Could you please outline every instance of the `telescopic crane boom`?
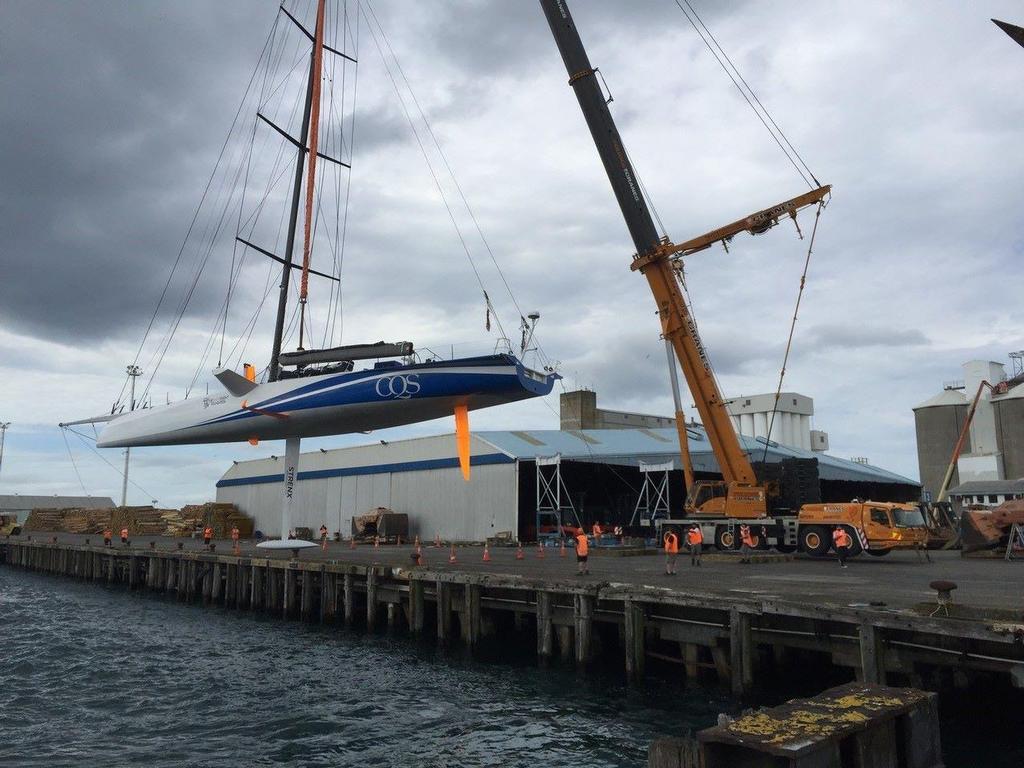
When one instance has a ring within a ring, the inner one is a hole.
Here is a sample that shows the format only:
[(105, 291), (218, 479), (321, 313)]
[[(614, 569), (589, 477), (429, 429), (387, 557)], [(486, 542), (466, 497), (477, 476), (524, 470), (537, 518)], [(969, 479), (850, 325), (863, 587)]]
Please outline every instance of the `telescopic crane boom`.
[[(688, 489), (687, 511), (743, 517), (758, 517), (766, 515), (765, 489), (759, 484), (747, 455), (742, 449), (711, 368), (708, 356), (684, 297), (676, 262), (677, 255), (700, 249), (742, 231), (760, 232), (775, 224), (783, 214), (793, 216), (798, 208), (823, 199), (830, 189), (826, 187), (761, 212), (701, 238), (679, 245), (659, 236), (605, 98), (567, 6), (564, 0), (539, 0), (569, 75), (569, 85), (573, 88), (637, 251), (630, 268), (646, 276), (656, 303), (664, 337), (673, 346), (725, 482), (718, 484), (698, 483)], [(688, 457), (685, 429), (680, 429), (680, 448), (686, 464)]]

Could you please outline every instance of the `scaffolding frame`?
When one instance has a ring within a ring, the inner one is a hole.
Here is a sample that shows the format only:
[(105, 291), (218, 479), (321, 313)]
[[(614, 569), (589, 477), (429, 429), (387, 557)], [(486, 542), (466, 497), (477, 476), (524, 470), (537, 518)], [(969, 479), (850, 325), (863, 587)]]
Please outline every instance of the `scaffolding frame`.
[[(538, 541), (549, 539), (557, 540), (562, 538), (562, 526), (568, 512), (575, 521), (578, 527), (582, 527), (561, 473), (561, 454), (546, 457), (540, 456), (535, 457), (536, 473), (536, 529)], [(541, 534), (541, 528), (545, 525), (553, 525), (556, 532), (552, 534)]]
[(643, 484), (630, 523), (631, 527), (636, 524), (638, 517), (640, 526), (644, 527), (653, 525), (655, 520), (669, 518), (670, 512), (669, 479), (670, 473), (674, 468), (674, 462), (670, 461), (657, 464), (649, 464), (640, 460), (639, 470), (643, 477)]

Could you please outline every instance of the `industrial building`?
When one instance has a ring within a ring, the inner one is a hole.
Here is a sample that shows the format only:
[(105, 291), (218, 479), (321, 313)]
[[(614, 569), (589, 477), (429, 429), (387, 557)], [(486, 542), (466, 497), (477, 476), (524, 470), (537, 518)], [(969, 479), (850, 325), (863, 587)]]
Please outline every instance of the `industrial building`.
[[(809, 451), (828, 451), (828, 433), (811, 428), (814, 411), (813, 398), (793, 392), (784, 392), (779, 395), (777, 403), (775, 393), (736, 397), (726, 404), (734, 426), (739, 435), (755, 438), (767, 438), (771, 425), (771, 440), (784, 446)], [(589, 390), (577, 390), (560, 394), (560, 429), (565, 430), (641, 428), (669, 428), (675, 426), (675, 418), (598, 408), (596, 392)]]
[(93, 509), (104, 509), (116, 507), (113, 501), (110, 497), (39, 495), (26, 495), (15, 494), (11, 495), (0, 495), (0, 515), (16, 515), (19, 522), (24, 522), (30, 512), (34, 509), (68, 509), (72, 508)]
[[(676, 510), (682, 504), (684, 488), (675, 428), (494, 431), (475, 432), (471, 441), (472, 479), (465, 483), (460, 472), (455, 437), (450, 434), (304, 453), (298, 466), (297, 507), (292, 524), (316, 529), (324, 522), (330, 530), (349, 534), (351, 517), (384, 507), (409, 515), (410, 535), (469, 541), (501, 536), (528, 541), (535, 537), (538, 507), (550, 506), (554, 495), (564, 519), (628, 525), (637, 513), (646, 470), (653, 465), (675, 463), (666, 476), (670, 502)], [(847, 501), (853, 497), (901, 500), (917, 499), (921, 490), (916, 482), (873, 466), (742, 436), (741, 443), (754, 461), (778, 462), (786, 458), (817, 458), (823, 501)], [(234, 503), (255, 519), (258, 530), (277, 535), (282, 501), (283, 457), (235, 463), (217, 483), (217, 501)], [(697, 479), (721, 477), (711, 447), (701, 426), (688, 426), (689, 448)]]
[(941, 392), (914, 408), (920, 477), (926, 493), (935, 498), (938, 494), (972, 401), (980, 391), (977, 407), (956, 463), (949, 490), (951, 496), (975, 495), (964, 488), (962, 493), (954, 494), (954, 490), (969, 483), (1011, 481), (1024, 477), (1024, 351), (1010, 354), (1013, 369), (1009, 378), (1002, 363), (984, 360), (973, 360), (963, 364), (963, 379), (947, 383)]

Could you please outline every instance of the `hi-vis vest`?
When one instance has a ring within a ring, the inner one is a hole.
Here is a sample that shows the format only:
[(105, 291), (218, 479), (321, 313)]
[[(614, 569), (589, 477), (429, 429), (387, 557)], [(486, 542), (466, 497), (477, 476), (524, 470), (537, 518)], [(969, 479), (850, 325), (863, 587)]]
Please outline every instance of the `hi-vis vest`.
[(581, 533), (576, 536), (576, 554), (581, 557), (589, 555), (589, 543), (587, 537), (584, 533)]
[(668, 533), (665, 537), (665, 545), (664, 543), (665, 552), (669, 554), (674, 554), (678, 553), (678, 537), (673, 533)]

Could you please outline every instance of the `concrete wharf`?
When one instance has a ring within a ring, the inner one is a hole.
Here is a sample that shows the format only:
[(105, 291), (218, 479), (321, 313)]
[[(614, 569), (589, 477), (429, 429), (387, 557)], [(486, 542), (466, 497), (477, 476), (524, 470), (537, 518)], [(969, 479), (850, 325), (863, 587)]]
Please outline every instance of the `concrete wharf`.
[[(36, 534), (0, 540), (0, 561), (9, 566), (170, 595), (179, 600), (277, 614), (283, 618), (361, 626), (371, 632), (384, 626), (474, 648), (486, 642), (519, 642), (534, 648), (540, 662), (556, 657), (584, 666), (597, 661), (620, 663), (629, 679), (641, 680), (649, 660), (676, 664), (688, 678), (716, 676), (739, 697), (751, 691), (760, 672), (800, 662), (801, 654), (814, 653), (862, 682), (933, 687), (936, 680), (964, 686), (983, 677), (1024, 689), (1024, 631), (1020, 563), (960, 559), (958, 552), (933, 552), (930, 565), (911, 553), (895, 553), (882, 560), (860, 558), (841, 570), (834, 561), (801, 559), (743, 565), (731, 556), (708, 557), (699, 569), (680, 556), (680, 576), (665, 577), (661, 557), (592, 556), (590, 576), (576, 576), (574, 557), (561, 558), (557, 549), (527, 549), (524, 560), (516, 560), (514, 548), (492, 548), (490, 562), (481, 562), (482, 547), (457, 547), (457, 563), (448, 564), (449, 548), (422, 547), (423, 564), (414, 566), (411, 546), (358, 546), (331, 542), (326, 550), (307, 550), (296, 560), (287, 552), (268, 552), (243, 541), (239, 555), (231, 554), (231, 542), (217, 541), (212, 552), (193, 539), (143, 538), (105, 548), (98, 536)], [(937, 599), (927, 584), (936, 578), (957, 581), (952, 617), (926, 615)]]

